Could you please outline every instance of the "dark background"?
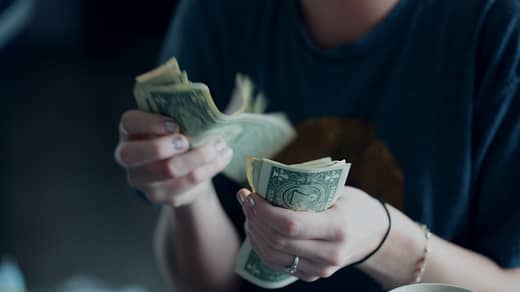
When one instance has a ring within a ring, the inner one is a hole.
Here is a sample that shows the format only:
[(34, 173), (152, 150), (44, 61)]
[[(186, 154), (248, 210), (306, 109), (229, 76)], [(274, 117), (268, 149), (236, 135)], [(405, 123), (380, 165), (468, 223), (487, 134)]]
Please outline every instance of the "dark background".
[(138, 1), (62, 0), (39, 0), (36, 5), (29, 23), (21, 33), (0, 51), (1, 137), (0, 196), (0, 255), (9, 254), (17, 260), (25, 277), (29, 290), (53, 287), (77, 274), (88, 274), (114, 285), (138, 284), (152, 291), (163, 291), (165, 286), (156, 268), (152, 252), (152, 237), (158, 209), (148, 204), (128, 191), (123, 171), (114, 163), (113, 152), (117, 142), (117, 126), (122, 112), (135, 106), (132, 94), (133, 76), (156, 66), (163, 38), (174, 9), (175, 1), (158, 0)]

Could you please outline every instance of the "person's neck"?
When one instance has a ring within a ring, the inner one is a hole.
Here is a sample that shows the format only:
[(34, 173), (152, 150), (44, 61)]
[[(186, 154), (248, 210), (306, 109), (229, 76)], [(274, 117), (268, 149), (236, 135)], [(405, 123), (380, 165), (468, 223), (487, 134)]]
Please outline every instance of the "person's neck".
[(302, 13), (308, 30), (315, 43), (321, 48), (326, 49), (333, 48), (346, 43), (351, 43), (361, 38), (375, 27), (395, 6), (400, 0), (301, 0)]

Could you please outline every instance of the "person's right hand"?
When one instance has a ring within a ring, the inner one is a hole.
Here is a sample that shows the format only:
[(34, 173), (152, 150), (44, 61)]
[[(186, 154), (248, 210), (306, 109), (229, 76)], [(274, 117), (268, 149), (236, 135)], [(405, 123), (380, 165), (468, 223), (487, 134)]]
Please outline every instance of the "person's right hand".
[(116, 161), (126, 170), (128, 177), (128, 184), (144, 192), (149, 200), (155, 203), (168, 204), (177, 207), (190, 204), (200, 196), (201, 191), (195, 191), (195, 187), (206, 185), (213, 177), (224, 169), (231, 160), (233, 155), (232, 150), (222, 138), (189, 151), (189, 140), (179, 132), (179, 128), (173, 120), (163, 116), (136, 110), (131, 110), (123, 113), (119, 127), (120, 140), (115, 152)]

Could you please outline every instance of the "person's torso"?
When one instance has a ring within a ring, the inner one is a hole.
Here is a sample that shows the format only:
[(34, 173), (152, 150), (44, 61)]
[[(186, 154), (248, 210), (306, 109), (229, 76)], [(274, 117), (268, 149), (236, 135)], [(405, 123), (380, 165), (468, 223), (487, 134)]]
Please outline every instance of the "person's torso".
[[(466, 2), (431, 0), (402, 0), (376, 28), (357, 42), (329, 50), (319, 50), (307, 34), (299, 10), (299, 1), (255, 1), (250, 11), (245, 11), (248, 21), (236, 29), (240, 32), (240, 44), (224, 42), (224, 46), (240, 46), (241, 54), (219, 60), (220, 64), (233, 63), (230, 67), (249, 76), (257, 87), (268, 99), (268, 112), (285, 112), (298, 129), (299, 139), (276, 158), (284, 162), (299, 162), (325, 156), (346, 160), (353, 163), (347, 184), (357, 186), (373, 196), (380, 196), (402, 210), (414, 220), (427, 224), (436, 234), (462, 244), (468, 240), (472, 187), (472, 107), (474, 95), (478, 29), (486, 1), (472, 1)], [(378, 286), (366, 276), (355, 269), (343, 269), (330, 278), (311, 284), (300, 282), (290, 286), (295, 292), (307, 289), (334, 289), (347, 280), (353, 284), (348, 287), (370, 291)]]

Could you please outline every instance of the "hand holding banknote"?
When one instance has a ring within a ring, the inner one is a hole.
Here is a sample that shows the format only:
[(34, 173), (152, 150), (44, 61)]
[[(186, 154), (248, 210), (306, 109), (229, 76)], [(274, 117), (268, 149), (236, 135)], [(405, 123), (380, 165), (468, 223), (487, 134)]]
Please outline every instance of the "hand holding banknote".
[[(343, 267), (362, 258), (375, 248), (381, 240), (386, 230), (386, 214), (378, 201), (359, 189), (341, 185), (338, 191), (338, 195), (332, 206), (320, 212), (310, 211), (296, 211), (286, 207), (273, 205), (270, 198), (260, 193), (251, 193), (245, 189), (240, 190), (237, 195), (246, 217), (245, 229), (248, 238), (241, 251), (242, 258), (238, 263), (239, 274), (253, 283), (266, 288), (279, 288), (293, 282), (297, 278), (306, 281), (314, 281), (320, 278), (329, 277)], [(292, 276), (288, 274), (288, 269), (294, 262), (296, 255), (300, 260)], [(256, 255), (245, 257), (242, 253), (250, 247)], [(260, 261), (250, 261), (257, 256)]]
[(148, 199), (154, 203), (178, 206), (189, 204), (196, 200), (205, 191), (204, 187), (209, 185), (210, 179), (225, 168), (231, 161), (233, 153), (222, 138), (189, 150), (189, 141), (179, 130), (179, 126), (169, 118), (159, 115), (136, 110), (132, 110), (123, 114), (120, 125), (120, 141), (115, 154), (117, 162), (127, 171), (129, 184), (145, 193)]
[(249, 79), (239, 74), (236, 80), (236, 86), (231, 105), (232, 113), (228, 115), (221, 112), (216, 106), (208, 88), (204, 83), (191, 83), (186, 72), (181, 70), (175, 58), (171, 58), (168, 62), (135, 78), (134, 95), (139, 109), (126, 112), (122, 117), (120, 125), (120, 142), (115, 152), (116, 160), (127, 171), (129, 184), (143, 191), (152, 202), (171, 205), (177, 207), (191, 203), (201, 194), (211, 190), (210, 178), (221, 172), (237, 182), (245, 181), (244, 159), (245, 155), (260, 155), (266, 157), (276, 154), (293, 139), (295, 133), (287, 119), (282, 113), (262, 114), (266, 104), (264, 96), (253, 97), (253, 85)]

